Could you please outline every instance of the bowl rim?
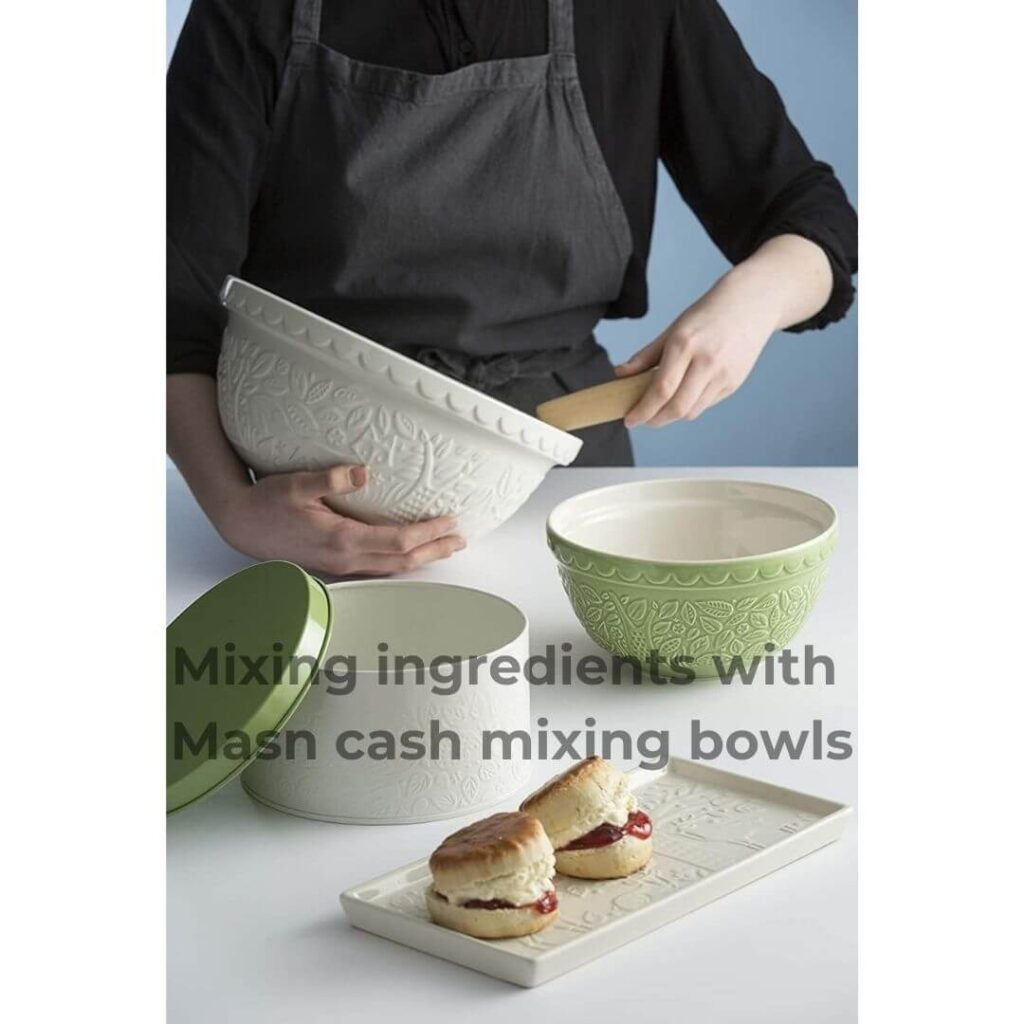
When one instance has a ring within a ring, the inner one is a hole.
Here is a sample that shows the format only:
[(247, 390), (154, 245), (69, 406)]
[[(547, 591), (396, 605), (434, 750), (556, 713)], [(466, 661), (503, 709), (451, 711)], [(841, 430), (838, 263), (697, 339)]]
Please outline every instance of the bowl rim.
[[(656, 568), (663, 567), (694, 569), (709, 567), (747, 565), (754, 562), (768, 561), (802, 556), (822, 545), (839, 531), (839, 514), (834, 505), (826, 499), (802, 489), (763, 481), (734, 478), (700, 477), (659, 477), (652, 479), (612, 484), (580, 492), (562, 500), (549, 513), (545, 524), (547, 536), (571, 548), (589, 555), (639, 566)], [(552, 521), (562, 508), (577, 499), (628, 488), (635, 493), (638, 488), (668, 483), (687, 485), (751, 485), (802, 496), (820, 503), (832, 516), (827, 527), (813, 537), (796, 545), (757, 554), (718, 559), (648, 559), (625, 555), (580, 543), (565, 536), (552, 525)]]
[[(258, 320), (272, 331), (279, 331), (281, 322), (273, 323), (266, 318), (264, 304), (253, 310), (245, 300), (250, 298), (275, 303), (298, 317), (310, 320), (326, 331), (336, 333), (366, 348), (382, 361), (383, 366), (371, 368), (391, 383), (442, 409), (447, 413), (499, 437), (543, 455), (564, 466), (574, 461), (583, 445), (582, 440), (506, 403), (487, 395), (456, 379), (445, 375), (405, 355), (315, 313), (270, 291), (229, 273), (221, 286), (219, 300), (229, 313)], [(390, 370), (395, 367), (412, 372), (414, 380), (410, 382), (398, 381)], [(442, 395), (435, 397), (424, 393), (422, 382), (442, 389)], [(461, 410), (455, 407), (453, 397), (469, 405)], [(500, 426), (503, 419), (514, 425), (508, 432)], [(301, 344), (299, 337), (285, 332), (291, 342)], [(238, 305), (231, 301), (232, 294), (240, 294), (241, 301)], [(324, 350), (316, 346), (314, 353), (324, 354)], [(363, 370), (371, 369), (360, 361)], [(528, 439), (531, 433), (537, 436), (535, 440)]]

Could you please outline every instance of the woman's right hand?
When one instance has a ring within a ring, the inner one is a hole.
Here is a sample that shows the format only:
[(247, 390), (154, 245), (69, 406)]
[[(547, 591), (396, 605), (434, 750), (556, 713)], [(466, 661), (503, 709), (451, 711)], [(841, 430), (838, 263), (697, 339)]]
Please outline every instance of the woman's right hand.
[(446, 558), (465, 547), (465, 541), (455, 533), (456, 520), (446, 517), (405, 525), (375, 527), (337, 513), (324, 502), (326, 497), (350, 493), (364, 487), (369, 476), (364, 466), (337, 466), (323, 471), (286, 473), (266, 476), (239, 488), (210, 515), (223, 538), (240, 552), (258, 559), (282, 559), (292, 561), (308, 569), (338, 575), (386, 575), (409, 572), (436, 560)]

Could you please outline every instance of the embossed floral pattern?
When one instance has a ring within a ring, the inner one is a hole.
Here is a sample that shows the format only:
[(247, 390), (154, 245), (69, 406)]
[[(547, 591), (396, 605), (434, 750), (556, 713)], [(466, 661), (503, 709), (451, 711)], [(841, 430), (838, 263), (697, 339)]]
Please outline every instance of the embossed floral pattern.
[(736, 600), (712, 599), (705, 600), (665, 599), (638, 593), (624, 593), (577, 579), (564, 568), (561, 573), (564, 588), (582, 625), (597, 644), (620, 655), (646, 660), (654, 650), (663, 661), (687, 654), (694, 669), (715, 668), (714, 656), (720, 656), (727, 668), (733, 657), (747, 658), (764, 653), (766, 643), (782, 648), (792, 639), (817, 596), (824, 576), (820, 571), (803, 582), (758, 597), (748, 596)]
[[(305, 730), (317, 737), (318, 755), (312, 759), (254, 761), (243, 773), (243, 784), (251, 794), (273, 806), (302, 815), (336, 820), (389, 821), (437, 820), (489, 807), (526, 784), (532, 766), (521, 756), (484, 758), (484, 731), (529, 729), (529, 689), (525, 680), (513, 686), (488, 682), (462, 688), (456, 696), (429, 696), (409, 687), (388, 687), (386, 708), (359, 700), (359, 688), (350, 696), (311, 693), (296, 711), (286, 728), (297, 733)], [(355, 761), (341, 758), (333, 747), (341, 730), (358, 730), (368, 737), (372, 729), (382, 728), (382, 718), (394, 736), (414, 729), (428, 737), (433, 723), (460, 736), (459, 758), (452, 757), (449, 744), (442, 745), (439, 758), (373, 760), (365, 756)], [(375, 680), (365, 688), (371, 691), (378, 686)]]
[(385, 402), (363, 387), (335, 384), (335, 375), (320, 375), (301, 361), (276, 354), (229, 330), (225, 332), (218, 376), (220, 414), (227, 436), (254, 469), (265, 473), (321, 468), (336, 464), (365, 464), (371, 469), (368, 485), (361, 491), (337, 501), (339, 509), (365, 519), (410, 522), (445, 514), (457, 516), (464, 536), (480, 535), (508, 518), (537, 487), (550, 464), (538, 456), (504, 460), (493, 457), (485, 447), (461, 442), (450, 433)]
[(837, 537), (835, 531), (807, 550), (791, 556), (756, 559), (729, 566), (672, 567), (597, 556), (549, 535), (549, 544), (557, 559), (562, 584), (580, 622), (593, 641), (610, 652), (646, 663), (654, 650), (665, 668), (672, 659), (690, 658), (686, 664), (698, 675), (714, 675), (723, 667), (727, 672), (737, 657), (742, 663), (765, 652), (767, 644), (781, 650), (793, 639), (819, 595)]

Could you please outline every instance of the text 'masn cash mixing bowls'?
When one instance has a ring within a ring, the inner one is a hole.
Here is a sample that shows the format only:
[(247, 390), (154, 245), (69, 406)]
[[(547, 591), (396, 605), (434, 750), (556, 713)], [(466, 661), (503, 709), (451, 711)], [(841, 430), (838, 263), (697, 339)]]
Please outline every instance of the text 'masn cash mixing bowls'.
[(718, 480), (654, 480), (607, 487), (578, 495), (559, 504), (547, 520), (548, 543), (556, 558), (563, 585), (578, 618), (592, 640), (611, 653), (648, 662), (653, 651), (665, 674), (712, 676), (739, 663), (787, 646), (799, 629), (818, 596), (838, 534), (838, 515), (830, 503), (804, 492), (768, 484)]
[(340, 464), (361, 464), (369, 467), (368, 485), (353, 494), (330, 499), (336, 509), (368, 522), (411, 522), (443, 515), (456, 515), (463, 537), (480, 536), (506, 520), (523, 504), (552, 466), (572, 463), (583, 443), (577, 438), (239, 279), (228, 278), (220, 295), (228, 313), (218, 371), (218, 405), (225, 433), (244, 461), (259, 474), (321, 469)]

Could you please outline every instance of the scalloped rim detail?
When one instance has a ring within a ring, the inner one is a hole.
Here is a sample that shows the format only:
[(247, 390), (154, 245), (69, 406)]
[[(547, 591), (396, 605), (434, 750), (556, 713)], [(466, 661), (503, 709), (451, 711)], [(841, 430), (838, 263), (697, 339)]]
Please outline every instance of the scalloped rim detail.
[(771, 583), (805, 573), (827, 561), (838, 541), (838, 528), (832, 528), (815, 547), (791, 558), (765, 556), (761, 559), (745, 561), (729, 567), (697, 564), (687, 569), (620, 559), (596, 558), (547, 532), (548, 545), (561, 568), (600, 580), (611, 581), (627, 586), (692, 588), (742, 586), (754, 583)]
[[(536, 452), (562, 466), (568, 466), (578, 456), (583, 441), (437, 372), (241, 279), (229, 275), (221, 289), (220, 301), (229, 312), (260, 322), (284, 341), (294, 344), (306, 344), (321, 356), (328, 348), (336, 359), (355, 363), (364, 373), (384, 378), (389, 385), (405, 391), (451, 415)], [(323, 340), (310, 336), (314, 325), (327, 332)], [(290, 318), (309, 321), (301, 324), (288, 323)], [(382, 361), (377, 366), (370, 357), (370, 352)], [(431, 394), (431, 385), (440, 389)], [(370, 350), (359, 350), (365, 344)]]

